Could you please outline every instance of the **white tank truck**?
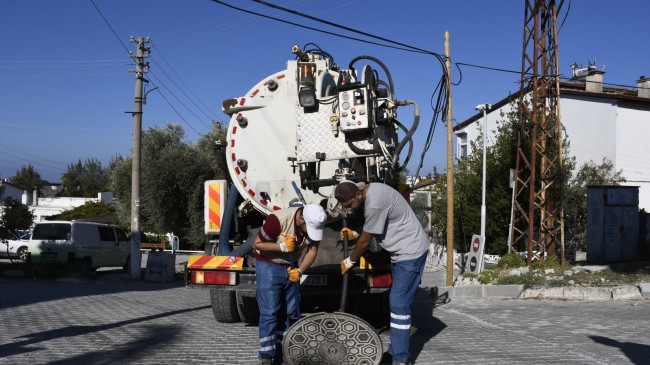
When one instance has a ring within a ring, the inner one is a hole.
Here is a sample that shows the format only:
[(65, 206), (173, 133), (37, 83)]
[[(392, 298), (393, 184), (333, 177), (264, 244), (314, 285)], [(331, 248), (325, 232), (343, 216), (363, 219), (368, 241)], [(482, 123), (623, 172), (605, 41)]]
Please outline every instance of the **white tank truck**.
[[(259, 315), (255, 289), (255, 266), (252, 243), (265, 217), (276, 210), (305, 203), (316, 203), (325, 207), (329, 217), (316, 261), (301, 278), (300, 293), (301, 312), (310, 314), (294, 323), (284, 339), (285, 362), (307, 364), (325, 363), (378, 364), (382, 354), (381, 342), (373, 326), (380, 327), (389, 319), (388, 292), (391, 282), (389, 256), (375, 244), (371, 246), (364, 258), (342, 278), (339, 263), (348, 255), (348, 242), (340, 242), (338, 233), (342, 227), (360, 228), (363, 217), (347, 217), (332, 195), (335, 185), (342, 180), (385, 183), (397, 188), (400, 172), (407, 163), (412, 151), (411, 137), (418, 126), (419, 112), (416, 102), (396, 100), (391, 73), (379, 59), (369, 56), (359, 56), (350, 61), (347, 69), (339, 69), (331, 55), (312, 44), (313, 48), (303, 50), (297, 45), (290, 49), (296, 58), (288, 61), (285, 69), (264, 78), (241, 97), (225, 100), (222, 109), (230, 118), (225, 142), (221, 142), (230, 179), (205, 182), (205, 230), (212, 240), (204, 255), (189, 257), (184, 279), (188, 288), (210, 288), (212, 309), (217, 321), (256, 323)], [(413, 105), (413, 122), (410, 130), (397, 120), (397, 107)], [(400, 165), (399, 156), (404, 151), (407, 157)]]

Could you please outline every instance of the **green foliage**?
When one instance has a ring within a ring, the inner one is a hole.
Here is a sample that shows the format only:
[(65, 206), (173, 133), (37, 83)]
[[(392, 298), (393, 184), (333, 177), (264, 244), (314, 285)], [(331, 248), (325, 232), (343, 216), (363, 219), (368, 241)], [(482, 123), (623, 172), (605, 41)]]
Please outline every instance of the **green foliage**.
[(480, 284), (488, 284), (492, 283), (497, 280), (500, 276), (500, 274), (499, 270), (495, 267), (491, 268), (488, 268), (483, 270), (479, 275), (478, 279)]
[[(141, 154), (141, 178), (140, 201), (141, 231), (159, 233), (172, 232), (179, 237), (180, 241), (189, 244), (188, 249), (201, 249), (207, 240), (203, 230), (203, 181), (215, 179), (217, 174), (225, 174), (223, 151), (218, 151), (214, 143), (215, 139), (225, 139), (225, 133), (220, 124), (215, 123), (213, 130), (194, 145), (187, 142), (184, 131), (179, 125), (168, 124), (163, 127), (150, 128), (142, 133)], [(122, 221), (129, 222), (131, 211), (131, 158), (115, 158), (110, 164), (109, 185), (120, 205), (118, 213)]]
[(567, 247), (573, 249), (586, 250), (587, 199), (587, 186), (594, 185), (619, 185), (625, 181), (621, 170), (616, 171), (612, 162), (606, 158), (603, 158), (602, 162), (598, 165), (590, 161), (581, 166), (575, 175), (575, 177), (571, 177), (565, 189), (564, 196), (564, 201), (565, 241)]
[(560, 272), (571, 269), (570, 265), (561, 265), (559, 257), (555, 255), (551, 255), (544, 260), (537, 260), (532, 262), (530, 266), (531, 270), (540, 270), (542, 271), (546, 269), (553, 269), (557, 272)]
[(422, 192), (417, 192), (413, 198), (410, 203), (411, 207), (419, 221), (422, 226), (428, 231), (429, 227), (429, 223), (430, 207), (428, 203), (427, 196), (431, 192), (426, 191)]
[(545, 285), (546, 281), (544, 276), (537, 273), (530, 272), (528, 273), (517, 276), (512, 275), (508, 275), (500, 277), (496, 280), (495, 284), (501, 285), (505, 285), (522, 284), (526, 290), (533, 287)]
[(55, 220), (86, 220), (103, 223), (114, 224), (120, 224), (115, 207), (101, 202), (88, 202), (76, 208), (61, 213), (52, 217)]
[(63, 190), (60, 196), (77, 197), (84, 197), (88, 198), (97, 197), (98, 193), (108, 190), (108, 170), (103, 168), (99, 159), (88, 159), (82, 164), (81, 159), (75, 164), (68, 165), (68, 171), (62, 175), (62, 184)]
[[(518, 107), (513, 102), (509, 112), (500, 114), (502, 119), (497, 121), (494, 139), (487, 148), (486, 165), (486, 253), (503, 255), (508, 251), (508, 239), (511, 215), (512, 191), (509, 185), (510, 170), (515, 168), (517, 145)], [(575, 158), (570, 156), (569, 150), (570, 144), (568, 135), (562, 140), (563, 158), (561, 177), (562, 184), (555, 184), (547, 191), (549, 199), (563, 200), (566, 247), (572, 249), (586, 249), (586, 217), (587, 207), (586, 194), (588, 185), (616, 185), (625, 181), (620, 170), (615, 172), (613, 162), (604, 158), (600, 164), (589, 162), (585, 164), (573, 175), (576, 165)], [(468, 252), (472, 235), (480, 232), (482, 193), (483, 136), (480, 132), (478, 139), (470, 142), (467, 156), (457, 160), (454, 169), (454, 246), (460, 252)], [(433, 189), (432, 214), (432, 226), (438, 237), (441, 244), (446, 245), (447, 235), (447, 177), (436, 172), (434, 177), (437, 182)], [(519, 201), (520, 206), (528, 207), (527, 201)], [(526, 200), (526, 194), (522, 194), (520, 198)], [(477, 128), (481, 131), (480, 125), (468, 128)], [(521, 251), (527, 247), (515, 247)], [(526, 151), (528, 147), (523, 145), (522, 150)], [(518, 227), (524, 231), (527, 227)], [(519, 240), (520, 244), (524, 244), (524, 240)], [(521, 178), (526, 181), (526, 175)]]
[[(511, 190), (509, 186), (510, 169), (513, 168), (516, 148), (516, 139), (515, 128), (516, 114), (514, 111), (507, 114), (501, 114), (502, 119), (497, 122), (497, 130), (491, 145), (487, 146), (486, 170), (486, 254), (502, 254), (507, 252), (508, 227), (510, 222)], [(468, 155), (456, 161), (454, 172), (454, 245), (460, 252), (468, 252), (472, 235), (480, 233), (482, 194), (483, 136), (481, 132), (477, 141), (471, 141)], [(432, 200), (432, 225), (442, 244), (446, 244), (447, 226), (447, 186), (446, 175), (435, 172), (434, 178), (437, 182), (433, 189)]]
[(225, 142), (226, 136), (226, 132), (221, 123), (217, 121), (213, 121), (213, 129), (209, 132), (201, 136), (196, 142), (195, 146), (199, 154), (209, 160), (209, 165), (213, 167), (214, 171), (212, 179), (227, 179), (228, 175), (227, 168), (224, 160), (225, 156), (225, 152), (224, 149), (216, 144), (217, 141), (221, 142)]
[(11, 183), (15, 185), (21, 189), (30, 192), (39, 188), (41, 184), (42, 180), (40, 174), (35, 170), (31, 164), (28, 164), (28, 166), (23, 166), (18, 170), (14, 176), (9, 179)]
[(513, 252), (505, 255), (500, 258), (497, 264), (497, 268), (502, 269), (506, 269), (517, 268), (526, 266), (526, 261), (518, 254)]
[(34, 216), (26, 205), (20, 203), (9, 197), (3, 201), (4, 208), (2, 216), (0, 216), (0, 237), (4, 238), (9, 231), (22, 230), (28, 230), (33, 222)]

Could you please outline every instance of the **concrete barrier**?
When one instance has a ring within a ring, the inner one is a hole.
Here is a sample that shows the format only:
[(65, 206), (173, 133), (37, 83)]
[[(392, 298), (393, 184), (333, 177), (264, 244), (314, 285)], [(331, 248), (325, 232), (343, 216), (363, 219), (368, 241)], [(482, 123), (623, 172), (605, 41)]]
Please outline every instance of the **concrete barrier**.
[(174, 280), (175, 268), (175, 254), (171, 254), (164, 252), (150, 252), (147, 258), (147, 262), (145, 270), (144, 280), (154, 282), (166, 283)]

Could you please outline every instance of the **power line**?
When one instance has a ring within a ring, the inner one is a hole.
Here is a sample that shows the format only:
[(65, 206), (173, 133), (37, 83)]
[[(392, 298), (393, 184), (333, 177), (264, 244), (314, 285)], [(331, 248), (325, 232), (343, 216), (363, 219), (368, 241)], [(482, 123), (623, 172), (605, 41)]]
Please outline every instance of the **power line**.
[(106, 24), (110, 29), (119, 42), (123, 47), (127, 53), (128, 54), (130, 55), (131, 53), (127, 47), (122, 41), (106, 18), (102, 13), (95, 3), (94, 0), (90, 0), (93, 5)]
[[(207, 124), (204, 122), (202, 122), (201, 118), (198, 116), (180, 100), (178, 96), (174, 95), (176, 94), (170, 90), (160, 79), (153, 72), (149, 71), (150, 75), (157, 80), (160, 85), (175, 98), (178, 103), (179, 103), (193, 115), (199, 121), (210, 129), (211, 127)], [(190, 126), (188, 122), (183, 118), (184, 121), (195, 131), (197, 130)], [(174, 109), (177, 113), (176, 109)], [(156, 86), (155, 83), (154, 86)]]
[[(450, 75), (447, 75), (444, 65), (444, 61), (445, 57), (437, 53), (395, 41), (386, 38), (328, 21), (260, 0), (251, 0), (254, 2), (276, 9), (338, 28), (397, 45), (393, 46), (344, 35), (315, 28), (266, 15), (236, 7), (218, 0), (212, 0), (212, 1), (231, 8), (247, 13), (259, 16), (303, 28), (339, 37), (395, 49), (416, 53), (427, 54), (435, 56), (442, 68), (443, 76), (439, 84), (439, 86), (451, 81)], [(421, 160), (416, 177), (418, 175), (426, 154), (430, 146), (435, 128), (436, 121), (440, 116), (440, 111), (447, 109), (447, 101), (445, 97), (441, 97), (443, 90), (438, 91), (438, 101), (435, 108), (432, 106), (434, 112), (429, 131), (426, 143), (421, 156)], [(435, 98), (437, 87), (432, 94), (432, 99)], [(445, 120), (444, 115), (442, 120)]]
[(164, 61), (171, 71), (189, 91), (194, 97), (193, 98), (188, 95), (181, 86), (177, 84), (171, 76), (167, 73), (162, 65), (157, 62), (155, 58), (152, 58), (152, 60), (159, 68), (163, 73), (184, 96), (209, 120), (214, 120), (216, 119), (207, 114), (206, 109), (209, 110), (211, 109), (203, 104), (204, 109), (195, 102), (195, 100), (202, 101), (191, 90), (183, 80), (162, 55), (158, 48), (158, 54), (161, 58)]
[[(121, 44), (130, 57), (132, 54), (120, 38), (105, 16), (103, 15), (101, 11), (94, 2), (94, 0), (90, 0), (93, 5), (99, 14), (115, 36), (120, 44)], [(195, 132), (200, 136), (201, 134), (191, 125), (189, 123), (169, 101), (159, 89), (159, 93), (167, 103), (186, 124)], [(168, 89), (160, 79), (156, 78), (163, 87), (168, 90), (171, 95), (175, 97), (178, 101), (196, 117), (200, 120), (190, 109), (181, 102), (179, 98), (174, 95), (172, 91)], [(152, 73), (149, 69), (149, 73), (154, 77), (157, 77)], [(155, 83), (151, 82), (153, 83), (155, 87)]]
[[(184, 123), (194, 131), (197, 135), (201, 136), (201, 133), (200, 133), (190, 124), (187, 121), (178, 111), (169, 101), (165, 96), (160, 90), (158, 87), (157, 91), (163, 98), (172, 110), (182, 119)], [(152, 79), (151, 83), (155, 86), (157, 85), (155, 84)]]
[(359, 41), (360, 42), (386, 47), (401, 50), (417, 53), (429, 53), (427, 52), (423, 52), (410, 49), (392, 46), (362, 39), (343, 35), (332, 32), (327, 31), (316, 28), (303, 25), (293, 22), (274, 17), (259, 13), (237, 7), (223, 2), (219, 0), (210, 0), (212, 1), (233, 9), (237, 10), (269, 19), (292, 25), (302, 28), (311, 30), (331, 35), (342, 38)]

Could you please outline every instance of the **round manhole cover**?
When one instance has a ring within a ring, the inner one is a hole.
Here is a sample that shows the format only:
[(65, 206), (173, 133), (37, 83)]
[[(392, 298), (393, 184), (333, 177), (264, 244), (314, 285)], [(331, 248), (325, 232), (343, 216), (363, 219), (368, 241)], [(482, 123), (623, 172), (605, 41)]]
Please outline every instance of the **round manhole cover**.
[(295, 322), (287, 332), (283, 341), (283, 349), (284, 361), (290, 365), (379, 365), (383, 352), (381, 340), (372, 326), (363, 320), (353, 315), (341, 312), (336, 313), (318, 313), (306, 316)]

